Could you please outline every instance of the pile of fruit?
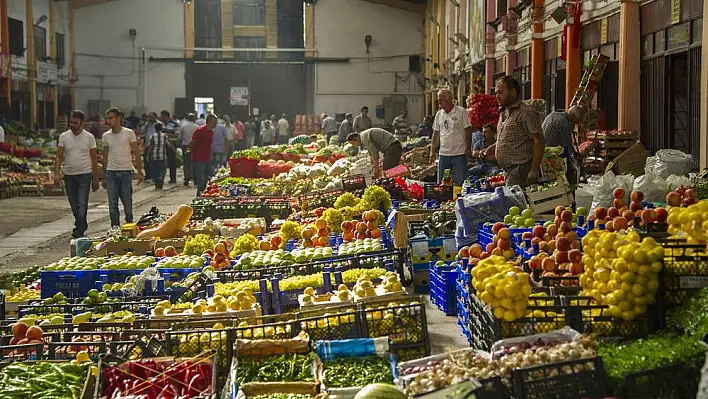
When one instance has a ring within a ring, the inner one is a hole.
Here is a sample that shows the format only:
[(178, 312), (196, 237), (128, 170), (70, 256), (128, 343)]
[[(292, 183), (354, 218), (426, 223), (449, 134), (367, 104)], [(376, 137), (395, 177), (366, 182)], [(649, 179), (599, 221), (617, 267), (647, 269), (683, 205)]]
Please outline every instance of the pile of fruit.
[(28, 285), (32, 284), (40, 278), (40, 273), (41, 267), (36, 265), (27, 269), (13, 273), (3, 273), (0, 277), (0, 288), (10, 290), (13, 288), (19, 288), (23, 285)]
[(708, 229), (708, 200), (702, 200), (687, 207), (671, 207), (668, 212), (667, 222), (668, 224), (668, 232), (673, 238), (681, 236), (687, 239), (687, 244), (705, 244), (707, 241), (705, 233)]
[(342, 234), (342, 238), (345, 243), (353, 241), (354, 239), (361, 240), (368, 238), (373, 239), (381, 238), (381, 232), (378, 227), (377, 220), (377, 213), (374, 211), (367, 211), (362, 214), (362, 222), (350, 221), (346, 221), (341, 223)]
[(40, 298), (40, 291), (32, 288), (27, 288), (21, 285), (19, 290), (12, 294), (7, 295), (5, 299), (6, 302), (26, 302)]
[(381, 276), (381, 283), (378, 287), (374, 285), (369, 276), (364, 276), (358, 279), (353, 289), (357, 299), (367, 298), (392, 293), (402, 292), (403, 288), (397, 273), (393, 272), (387, 272)]
[(607, 231), (591, 230), (582, 240), (584, 252), (582, 259), (584, 270), (579, 279), (583, 295), (592, 297), (601, 305), (607, 305), (606, 315), (627, 320), (632, 320), (646, 312), (647, 305), (655, 303), (656, 293), (659, 286), (659, 274), (664, 256), (664, 249), (648, 236), (642, 240), (636, 232), (631, 232), (625, 235)]
[(531, 292), (531, 283), (529, 275), (514, 266), (509, 264), (504, 257), (494, 255), (482, 260), (472, 269), (472, 283), (480, 300), (486, 304), (491, 306), (495, 317), (507, 321), (513, 321), (526, 315), (526, 310)]
[(594, 220), (595, 226), (604, 225), (604, 229), (608, 231), (623, 231), (630, 226), (639, 227), (634, 225), (635, 218), (639, 218), (639, 224), (645, 226), (654, 223), (662, 223), (667, 221), (668, 213), (665, 208), (658, 208), (654, 209), (650, 208), (645, 209), (643, 204), (644, 194), (640, 191), (632, 191), (629, 196), (630, 200), (629, 206), (626, 205), (624, 200), (626, 193), (623, 188), (616, 188), (613, 192), (613, 206), (609, 208), (598, 207), (589, 215), (588, 220)]
[(204, 266), (206, 262), (206, 258), (204, 256), (194, 255), (179, 255), (177, 256), (161, 258), (156, 264), (155, 267), (159, 269), (184, 269), (188, 268), (193, 269), (200, 269)]
[(380, 238), (376, 239), (372, 238), (366, 238), (364, 239), (358, 239), (352, 242), (347, 243), (343, 243), (338, 249), (338, 255), (351, 255), (374, 252), (378, 252), (384, 249), (382, 240)]
[(689, 206), (695, 204), (698, 200), (698, 192), (693, 188), (687, 188), (680, 186), (673, 191), (668, 193), (666, 197), (666, 201), (667, 205), (672, 206)]
[(530, 208), (522, 210), (518, 206), (514, 206), (508, 209), (508, 214), (504, 216), (504, 224), (509, 225), (509, 227), (513, 229), (525, 227), (532, 227), (536, 224), (533, 216), (533, 212)]
[(95, 270), (108, 261), (104, 258), (73, 257), (65, 257), (56, 262), (50, 264), (42, 269), (45, 271), (62, 271), (85, 270)]
[[(508, 260), (514, 257), (513, 243), (511, 239), (511, 233), (510, 229), (505, 227), (502, 223), (495, 223), (492, 228), (494, 235), (491, 243), (488, 243), (484, 251), (478, 255), (479, 259), (484, 259), (491, 255), (502, 256)], [(473, 257), (475, 255), (469, 255)]]
[(211, 236), (204, 234), (198, 234), (186, 240), (183, 251), (183, 255), (202, 255), (206, 251), (214, 248), (215, 243), (213, 238)]
[(43, 343), (42, 339), (43, 331), (41, 327), (34, 325), (30, 326), (24, 322), (18, 321), (12, 325), (11, 331), (12, 333), (12, 337), (9, 343), (11, 345), (35, 344), (39, 344)]

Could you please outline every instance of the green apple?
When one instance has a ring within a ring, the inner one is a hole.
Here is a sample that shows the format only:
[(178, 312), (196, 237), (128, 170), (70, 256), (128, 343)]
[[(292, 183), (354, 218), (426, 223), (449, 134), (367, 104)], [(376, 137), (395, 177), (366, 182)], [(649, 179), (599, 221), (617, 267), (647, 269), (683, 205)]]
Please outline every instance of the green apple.
[(521, 213), (521, 217), (522, 216), (525, 218), (523, 219), (533, 218), (533, 212), (530, 208), (526, 208), (528, 209), (524, 209)]
[(517, 216), (521, 214), (521, 211), (519, 207), (517, 206), (513, 206), (508, 210), (509, 215), (513, 216)]

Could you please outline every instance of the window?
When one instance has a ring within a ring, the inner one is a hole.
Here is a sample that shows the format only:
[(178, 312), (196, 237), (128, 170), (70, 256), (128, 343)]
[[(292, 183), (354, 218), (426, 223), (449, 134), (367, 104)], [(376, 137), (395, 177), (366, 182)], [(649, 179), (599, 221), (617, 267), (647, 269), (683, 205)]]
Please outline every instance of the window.
[(265, 0), (234, 0), (232, 12), (233, 14), (233, 24), (239, 26), (244, 26), (265, 25), (266, 21), (265, 12)]
[(65, 45), (65, 35), (61, 33), (55, 33), (55, 50), (56, 58), (55, 62), (58, 68), (63, 68), (65, 64), (66, 60)]
[(24, 56), (25, 47), (24, 44), (24, 31), (23, 22), (19, 20), (8, 18), (8, 26), (10, 42), (9, 49), (11, 55), (14, 55), (20, 57)]
[(508, 13), (507, 4), (507, 0), (497, 0), (496, 3), (497, 6), (496, 13), (497, 18), (504, 16)]
[(47, 57), (47, 46), (46, 29), (42, 27), (34, 26), (34, 37), (35, 57), (37, 61), (41, 61)]
[[(259, 49), (266, 48), (266, 41), (265, 37), (260, 36), (234, 36), (234, 48), (242, 48)], [(236, 58), (248, 60), (255, 60), (263, 58), (263, 52), (257, 51), (259, 52), (233, 52), (236, 54)]]

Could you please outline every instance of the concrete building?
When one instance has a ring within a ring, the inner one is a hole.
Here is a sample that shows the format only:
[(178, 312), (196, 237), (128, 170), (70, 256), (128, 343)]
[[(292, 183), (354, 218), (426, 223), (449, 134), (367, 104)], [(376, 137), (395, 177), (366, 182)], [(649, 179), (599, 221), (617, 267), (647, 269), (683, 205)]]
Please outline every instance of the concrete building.
[(409, 110), (409, 122), (420, 122), (424, 114), (424, 78), (422, 74), (422, 59), (425, 11), (424, 5), (399, 1), (327, 0), (308, 5), (306, 15), (314, 28), (308, 32), (308, 48), (315, 48), (314, 91), (314, 107), (317, 112), (327, 112), (331, 115), (350, 112), (356, 115), (362, 106), (368, 106), (374, 123), (391, 123), (404, 107)]

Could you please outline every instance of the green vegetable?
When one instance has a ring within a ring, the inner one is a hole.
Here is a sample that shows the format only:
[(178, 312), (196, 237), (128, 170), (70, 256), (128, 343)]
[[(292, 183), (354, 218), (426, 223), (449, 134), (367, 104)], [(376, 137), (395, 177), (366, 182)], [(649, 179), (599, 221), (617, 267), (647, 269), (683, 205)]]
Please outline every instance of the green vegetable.
[(383, 188), (379, 186), (370, 186), (366, 188), (362, 197), (361, 205), (363, 206), (364, 210), (372, 210), (376, 209), (380, 210), (382, 209), (386, 211), (391, 208), (391, 197), (389, 193)]
[(370, 356), (359, 358), (342, 358), (324, 363), (324, 371), (323, 384), (329, 388), (360, 387), (375, 383), (387, 383), (392, 384), (393, 380), (388, 360), (379, 356)]
[(667, 325), (681, 329), (688, 333), (701, 336), (708, 333), (708, 289), (701, 289), (700, 291), (686, 299), (681, 305), (676, 307), (674, 310), (667, 313)]
[(283, 355), (270, 356), (258, 359), (252, 358), (248, 358), (238, 359), (238, 367), (236, 375), (236, 383), (240, 385), (249, 382), (303, 382), (314, 381), (312, 369), (312, 364), (314, 360), (314, 354), (287, 354)]
[(208, 235), (204, 234), (198, 234), (193, 237), (187, 240), (184, 247), (183, 252), (184, 255), (202, 255), (206, 249), (213, 249), (215, 244), (214, 240)]
[(74, 399), (79, 398), (84, 386), (90, 363), (79, 365), (64, 363), (39, 361), (35, 362), (17, 362), (0, 369), (0, 390), (3, 398), (24, 399)]

